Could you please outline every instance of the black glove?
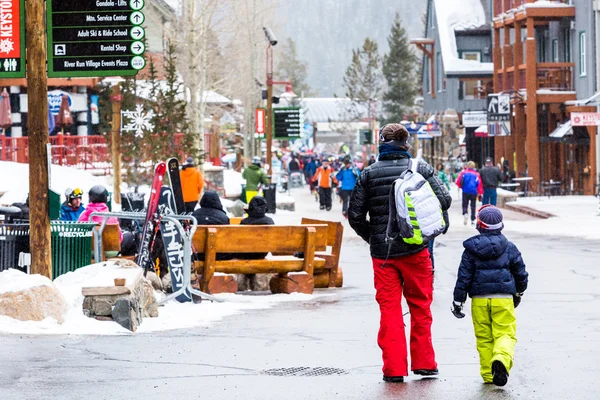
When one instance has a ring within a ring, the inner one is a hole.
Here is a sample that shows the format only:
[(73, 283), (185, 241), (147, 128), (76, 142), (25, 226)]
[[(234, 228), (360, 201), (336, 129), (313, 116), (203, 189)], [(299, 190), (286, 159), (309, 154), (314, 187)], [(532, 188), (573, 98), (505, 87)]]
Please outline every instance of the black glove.
[(518, 293), (514, 295), (513, 296), (514, 308), (517, 308), (518, 306), (521, 302), (523, 293)]
[(462, 313), (463, 306), (463, 303), (458, 303), (455, 301), (453, 301), (451, 310), (453, 314), (456, 318), (461, 319), (465, 317), (465, 315), (466, 314)]

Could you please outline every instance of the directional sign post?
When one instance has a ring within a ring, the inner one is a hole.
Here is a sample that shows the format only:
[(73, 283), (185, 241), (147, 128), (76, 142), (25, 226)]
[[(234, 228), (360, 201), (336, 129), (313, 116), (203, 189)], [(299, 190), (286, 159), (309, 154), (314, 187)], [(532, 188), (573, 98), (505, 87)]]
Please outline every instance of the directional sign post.
[(75, 1), (47, 0), (48, 51), (48, 77), (55, 77), (133, 76), (146, 65), (144, 57), (145, 47), (143, 40), (145, 32), (141, 25), (146, 21), (142, 10), (146, 0), (79, 0)]
[(273, 109), (273, 138), (278, 139), (296, 139), (302, 137), (304, 122), (303, 110), (299, 107), (289, 107), (285, 108), (277, 108)]
[(361, 145), (369, 145), (373, 144), (373, 138), (372, 140), (373, 135), (371, 130), (369, 129), (362, 129), (358, 131), (358, 144)]
[(24, 78), (26, 75), (25, 52), (25, 0), (11, 0), (9, 1), (0, 1), (0, 78)]

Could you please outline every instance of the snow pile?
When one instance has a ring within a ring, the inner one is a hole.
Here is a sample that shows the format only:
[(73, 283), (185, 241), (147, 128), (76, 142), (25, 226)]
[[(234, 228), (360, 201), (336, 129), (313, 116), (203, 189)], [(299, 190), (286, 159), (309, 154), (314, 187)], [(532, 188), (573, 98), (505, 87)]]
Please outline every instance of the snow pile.
[(556, 216), (552, 218), (529, 221), (511, 221), (505, 224), (505, 230), (540, 235), (563, 236), (577, 237), (594, 240), (600, 240), (600, 216), (597, 216), (598, 204), (598, 199), (593, 196), (564, 196), (551, 198), (543, 197), (538, 197), (520, 198), (513, 204), (526, 206), (534, 209), (552, 214)]
[[(29, 164), (0, 161), (0, 193), (5, 193), (0, 199), (0, 205), (9, 205), (16, 202), (25, 202), (29, 191)], [(89, 172), (71, 167), (52, 165), (50, 173), (51, 188), (61, 195), (61, 200), (64, 200), (64, 193), (67, 188), (81, 188), (84, 193), (83, 200), (84, 204), (88, 204), (87, 193), (92, 186), (100, 184), (106, 186), (109, 191), (113, 191), (107, 183), (106, 177), (96, 177)]]
[[(19, 321), (8, 317), (0, 316), (0, 332), (8, 333), (47, 334), (102, 335), (125, 335), (133, 334), (116, 323), (97, 320), (84, 316), (82, 310), (83, 296), (81, 291), (83, 287), (113, 285), (105, 279), (109, 271), (120, 267), (110, 261), (91, 265), (61, 276), (54, 281), (54, 285), (65, 298), (68, 310), (62, 325), (51, 317), (38, 322), (30, 321)], [(303, 294), (256, 296), (248, 296), (229, 294), (216, 295), (226, 301), (222, 303), (213, 303), (205, 301), (200, 304), (169, 302), (159, 309), (159, 318), (145, 318), (137, 332), (151, 332), (209, 326), (225, 317), (242, 313), (249, 310), (266, 309), (285, 302), (308, 301), (319, 297), (336, 295), (307, 295)], [(25, 281), (30, 285), (43, 283), (51, 285), (50, 281), (45, 278), (37, 276), (26, 276), (25, 280), (17, 285), (20, 289), (26, 286)], [(0, 278), (0, 288), (12, 289), (16, 287), (3, 282)], [(165, 298), (162, 292), (154, 292), (158, 300)], [(16, 271), (7, 271), (0, 276), (12, 276)], [(136, 273), (138, 269), (125, 270), (122, 273)]]
[(554, 1), (550, 0), (538, 0), (533, 3), (527, 3), (520, 7), (519, 8), (519, 9), (524, 8), (560, 8), (575, 7), (571, 4), (565, 3), (561, 1), (557, 0)]
[(480, 0), (434, 0), (442, 54), (444, 67), (446, 74), (472, 73), (477, 74), (493, 74), (493, 63), (484, 63), (477, 61), (464, 60), (459, 58), (458, 55), (455, 31), (460, 31), (479, 28), (487, 24), (486, 15)]
[(0, 294), (11, 292), (17, 292), (27, 290), (34, 287), (45, 286), (52, 286), (52, 282), (47, 278), (41, 275), (28, 275), (16, 269), (8, 269), (0, 273)]
[(242, 185), (245, 184), (245, 180), (242, 178), (242, 174), (231, 169), (227, 169), (223, 171), (224, 175), (224, 186), (225, 192), (227, 197), (231, 198), (232, 197), (238, 197), (241, 195)]

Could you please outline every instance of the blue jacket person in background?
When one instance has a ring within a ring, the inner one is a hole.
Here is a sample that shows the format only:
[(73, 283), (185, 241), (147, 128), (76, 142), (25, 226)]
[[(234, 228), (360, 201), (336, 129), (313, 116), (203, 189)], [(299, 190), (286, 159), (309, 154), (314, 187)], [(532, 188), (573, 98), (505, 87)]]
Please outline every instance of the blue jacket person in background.
[(356, 184), (359, 174), (356, 168), (352, 164), (348, 159), (344, 161), (344, 167), (337, 173), (336, 177), (339, 182), (341, 182), (341, 188), (340, 195), (342, 199), (343, 203), (343, 207), (342, 211), (344, 216), (347, 218), (347, 214), (349, 202), (352, 192)]
[(79, 187), (73, 190), (69, 189), (65, 192), (66, 200), (60, 207), (60, 214), (59, 219), (62, 221), (67, 221), (76, 222), (81, 214), (85, 211), (85, 207), (81, 203), (83, 192)]

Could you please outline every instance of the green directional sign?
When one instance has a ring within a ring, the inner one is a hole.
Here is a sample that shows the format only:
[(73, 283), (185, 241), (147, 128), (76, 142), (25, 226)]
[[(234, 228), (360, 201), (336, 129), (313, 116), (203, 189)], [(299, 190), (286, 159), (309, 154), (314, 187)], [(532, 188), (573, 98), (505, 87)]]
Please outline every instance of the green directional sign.
[(47, 0), (48, 54), (48, 77), (133, 76), (146, 65), (144, 56), (145, 46), (143, 40), (146, 31), (141, 25), (146, 21), (142, 10), (145, 4), (145, 0), (78, 0), (74, 1), (56, 0)]
[(26, 75), (26, 66), (25, 57), (26, 53), (25, 46), (25, 0), (11, 0), (9, 1), (0, 1), (0, 79), (5, 78), (24, 78)]

